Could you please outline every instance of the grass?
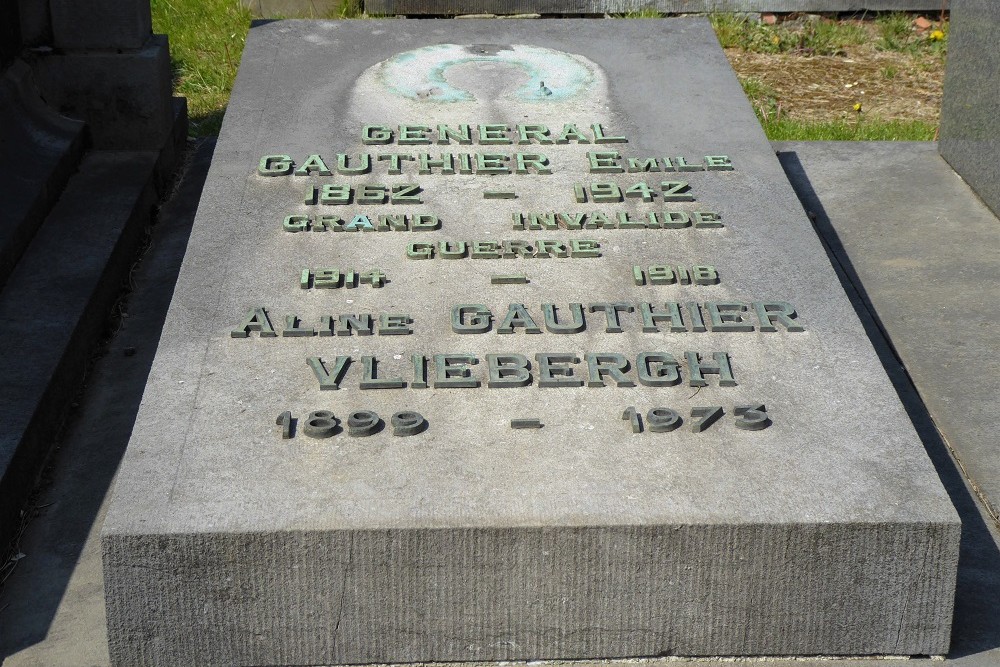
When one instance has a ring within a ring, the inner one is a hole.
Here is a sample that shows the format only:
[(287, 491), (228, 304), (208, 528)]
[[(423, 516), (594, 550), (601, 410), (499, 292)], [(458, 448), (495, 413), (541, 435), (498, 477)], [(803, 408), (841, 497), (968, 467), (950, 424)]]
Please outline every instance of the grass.
[(803, 140), (896, 141), (934, 141), (937, 128), (935, 124), (917, 120), (885, 120), (867, 117), (860, 108), (851, 117), (830, 121), (802, 121), (783, 116), (775, 91), (756, 77), (740, 77), (741, 84), (768, 138), (775, 141)]
[(151, 0), (154, 32), (169, 35), (175, 94), (188, 98), (191, 136), (217, 136), (233, 84), (252, 16), (238, 0)]
[(664, 15), (655, 9), (646, 7), (638, 10), (635, 10), (622, 14), (613, 15), (614, 18), (639, 19), (662, 18)]
[(851, 20), (839, 21), (817, 16), (769, 25), (737, 14), (713, 14), (710, 18), (723, 48), (735, 48), (758, 53), (796, 53), (804, 55), (842, 55), (845, 48), (861, 45), (875, 39), (879, 49), (917, 55), (928, 54), (944, 57), (947, 46), (948, 22), (944, 20), (938, 30), (921, 33), (913, 28), (914, 15), (903, 12), (892, 12), (878, 15), (873, 21)]
[(776, 92), (759, 78), (753, 77), (739, 77), (744, 92), (753, 107), (758, 118), (762, 120), (773, 117), (780, 117), (780, 110)]
[(762, 118), (761, 122), (767, 136), (771, 141), (807, 141), (830, 140), (863, 141), (931, 141), (935, 138), (936, 126), (926, 122), (917, 120), (913, 121), (868, 119), (860, 115), (856, 119), (820, 122), (807, 122), (784, 118), (770, 119)]
[(336, 11), (336, 16), (331, 16), (326, 18), (362, 18), (366, 17), (363, 6), (362, 0), (338, 0), (338, 7)]
[(937, 29), (921, 33), (914, 31), (912, 25), (912, 15), (901, 12), (894, 12), (878, 16), (875, 21), (875, 25), (878, 35), (877, 48), (886, 51), (897, 51), (916, 56), (923, 55), (930, 55), (942, 58), (946, 56), (949, 21), (943, 21)]
[[(191, 135), (195, 138), (218, 135), (252, 17), (239, 0), (151, 0), (154, 32), (169, 34), (175, 93), (188, 99)], [(936, 31), (919, 35), (912, 28), (912, 15), (897, 12), (878, 16), (874, 21), (835, 21), (819, 17), (770, 25), (733, 14), (714, 14), (709, 18), (723, 47), (761, 53), (830, 56), (841, 55), (844, 49), (876, 39), (878, 49), (944, 57), (947, 45), (947, 21)], [(929, 123), (917, 121), (881, 121), (858, 112), (855, 117), (829, 122), (798, 121), (783, 115), (776, 94), (760, 80), (750, 77), (741, 80), (769, 138), (776, 140), (818, 139), (870, 140), (874, 139), (927, 140), (934, 138), (935, 127)], [(341, 0), (328, 18), (364, 18), (362, 0)], [(661, 16), (654, 8), (627, 13), (625, 18), (655, 18)], [(897, 73), (893, 67), (886, 67), (882, 73), (885, 79), (893, 79)]]
[(305, 15), (285, 16), (274, 14), (269, 17), (277, 19), (291, 18), (324, 19), (331, 20), (361, 18), (373, 18), (364, 12), (363, 0), (337, 0), (336, 4), (328, 11), (317, 14), (310, 9), (309, 13)]

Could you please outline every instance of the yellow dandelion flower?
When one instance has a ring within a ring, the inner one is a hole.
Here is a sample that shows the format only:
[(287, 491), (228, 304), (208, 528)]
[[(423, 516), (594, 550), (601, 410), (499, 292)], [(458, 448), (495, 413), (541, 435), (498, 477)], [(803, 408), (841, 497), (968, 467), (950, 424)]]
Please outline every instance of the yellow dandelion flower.
[(778, 45), (780, 42), (780, 37), (776, 35), (774, 35), (771, 40), (774, 45)]
[(853, 110), (856, 112), (860, 113), (862, 110), (862, 104), (860, 102), (853, 104)]
[(928, 34), (928, 39), (932, 41), (939, 41), (945, 38), (944, 33), (940, 30), (935, 30)]

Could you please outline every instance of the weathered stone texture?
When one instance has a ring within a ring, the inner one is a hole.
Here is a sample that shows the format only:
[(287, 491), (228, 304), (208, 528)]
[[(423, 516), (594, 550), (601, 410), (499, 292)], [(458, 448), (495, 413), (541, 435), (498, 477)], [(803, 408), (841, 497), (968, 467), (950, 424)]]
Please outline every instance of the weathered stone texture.
[[(103, 535), (110, 646), (118, 665), (306, 664), (690, 655), (940, 654), (948, 648), (959, 538), (959, 522), (917, 436), (705, 19), (657, 21), (434, 21), (270, 22), (253, 28)], [(779, 300), (793, 303), (804, 331), (643, 331), (638, 313), (623, 313), (621, 334), (593, 309), (579, 334), (497, 335), (509, 303), (524, 303), (541, 321), (541, 304), (666, 302)], [(632, 360), (650, 350), (729, 354), (737, 384), (630, 386), (611, 380), (569, 388), (540, 387), (538, 353), (616, 352)], [(261, 157), (356, 154), (545, 152), (552, 174), (496, 175), (388, 174), (386, 161), (373, 160), (372, 174), (265, 177), (257, 172)], [(365, 145), (363, 125), (443, 124), (598, 123), (628, 143), (520, 145)], [(512, 213), (557, 210), (693, 211), (718, 210), (724, 227), (669, 229), (513, 229)], [(412, 335), (231, 337), (250, 309), (268, 307), (279, 330), (293, 312), (309, 327), (329, 313), (408, 313)], [(416, 241), (589, 239), (601, 244), (600, 258), (407, 259), (406, 245)], [(331, 410), (345, 423), (351, 411), (420, 412), (429, 428), (414, 437), (394, 437), (390, 426), (369, 437), (309, 438), (302, 427), (313, 410)], [(406, 213), (438, 214), (442, 227), (432, 231), (288, 232), (282, 226), (288, 214)], [(733, 171), (590, 173), (587, 152), (611, 149), (632, 157), (727, 155)], [(682, 176), (690, 182), (695, 202), (576, 203), (574, 184), (651, 182)], [(305, 204), (310, 184), (420, 184), (421, 205)], [(416, 388), (408, 372), (411, 354), (473, 354), (480, 388)], [(632, 265), (714, 263), (722, 280), (712, 285), (635, 285)], [(299, 289), (303, 266), (385, 271), (384, 288)], [(533, 384), (513, 388), (486, 388), (486, 354), (517, 352), (532, 360)], [(685, 425), (668, 433), (634, 432), (621, 416), (628, 407), (677, 409)], [(449, 311), (461, 303), (487, 305), (496, 317), (488, 334), (454, 333)], [(307, 357), (352, 356), (338, 391), (321, 390)], [(377, 357), (382, 378), (401, 374), (406, 388), (360, 389), (364, 355)], [(759, 432), (737, 429), (735, 407), (765, 403), (774, 424)], [(695, 406), (724, 406), (724, 417), (702, 433), (692, 430)], [(287, 409), (298, 419), (294, 437), (283, 440), (276, 419)], [(524, 273), (528, 284), (495, 284), (492, 275)], [(540, 418), (542, 428), (511, 429), (511, 420)], [(484, 199), (484, 191), (514, 191), (516, 199)]]

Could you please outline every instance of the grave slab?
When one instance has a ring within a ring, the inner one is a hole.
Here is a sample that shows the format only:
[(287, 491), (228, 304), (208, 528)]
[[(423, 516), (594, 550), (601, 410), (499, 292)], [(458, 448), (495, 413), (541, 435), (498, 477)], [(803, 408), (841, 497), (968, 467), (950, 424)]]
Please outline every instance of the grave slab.
[(270, 22), (253, 29), (102, 537), (110, 653), (114, 664), (305, 664), (694, 655), (939, 654), (947, 652), (958, 554), (958, 518), (706, 20), (618, 22)]
[[(992, 307), (1000, 298), (1000, 277), (997, 273), (997, 250), (1000, 246), (1000, 225), (987, 207), (938, 154), (932, 142), (782, 142), (774, 144), (806, 209), (817, 217), (817, 228), (827, 237), (865, 298), (939, 428), (994, 518), (1000, 505), (1000, 464), (995, 455), (1000, 420), (995, 413), (996, 396), (1000, 395), (1000, 363), (982, 351), (1000, 349), (1000, 329), (993, 322)], [(857, 179), (848, 174), (860, 165), (878, 165), (878, 179)]]
[(23, 63), (16, 63), (5, 71), (0, 79), (0, 159), (10, 164), (28, 153), (35, 158), (26, 162), (21, 170), (0, 181), (0, 198), (5, 204), (5, 212), (0, 221), (0, 287), (4, 283), (43, 219), (58, 198), (58, 194), (80, 161), (85, 141), (83, 123), (60, 116), (45, 105), (32, 81), (29, 68)]
[[(159, 210), (149, 250), (133, 275), (134, 289), (128, 301), (128, 316), (107, 351), (91, 372), (81, 406), (60, 444), (45, 492), (37, 501), (39, 515), (28, 524), (18, 547), (25, 555), (0, 592), (0, 651), (6, 667), (109, 667), (99, 534), (110, 495), (109, 484), (128, 440), (184, 250), (212, 149), (203, 145), (172, 201)], [(948, 412), (928, 416), (903, 367), (897, 367), (894, 384), (939, 472), (961, 518), (963, 530), (951, 647), (945, 661), (932, 661), (936, 667), (993, 667), (1000, 662), (1000, 571), (995, 522), (977, 501), (940, 438), (957, 447), (966, 467), (975, 456), (992, 457), (989, 449), (974, 452), (964, 449), (943, 419)], [(843, 168), (843, 156), (830, 151), (810, 150), (811, 143), (775, 144), (786, 169), (790, 152), (800, 160), (800, 169), (789, 169), (789, 178), (809, 210), (817, 211), (800, 189), (804, 182), (814, 193), (836, 185), (850, 190), (862, 181), (887, 177), (897, 170), (900, 156), (889, 150), (866, 151), (866, 142), (854, 146), (869, 167), (866, 172)], [(917, 184), (938, 174), (939, 162), (926, 156), (933, 144), (903, 143), (898, 150), (910, 153), (910, 183)], [(837, 667), (914, 667), (931, 661), (881, 658), (838, 660)], [(643, 661), (646, 665), (720, 667), (733, 664), (731, 660), (665, 658)], [(852, 206), (867, 206), (855, 197), (837, 197), (835, 225), (855, 226)], [(830, 661), (776, 658), (758, 661), (768, 667), (830, 667)], [(957, 212), (964, 211), (971, 196), (963, 185), (943, 192)], [(880, 262), (880, 256), (869, 257), (870, 244), (853, 244), (850, 262), (861, 267), (866, 261)], [(976, 395), (975, 387), (967, 385), (965, 398), (945, 404), (961, 410), (967, 397)], [(889, 347), (876, 330), (876, 350)], [(587, 667), (587, 662), (551, 663), (568, 667)], [(606, 664), (627, 667), (638, 663), (625, 660)], [(937, 240), (932, 240), (919, 254), (933, 251)], [(917, 197), (916, 188), (902, 197)], [(958, 414), (949, 423), (962, 424)], [(874, 286), (858, 285), (863, 292)], [(880, 322), (891, 330), (884, 316)], [(933, 391), (933, 383), (921, 391)]]

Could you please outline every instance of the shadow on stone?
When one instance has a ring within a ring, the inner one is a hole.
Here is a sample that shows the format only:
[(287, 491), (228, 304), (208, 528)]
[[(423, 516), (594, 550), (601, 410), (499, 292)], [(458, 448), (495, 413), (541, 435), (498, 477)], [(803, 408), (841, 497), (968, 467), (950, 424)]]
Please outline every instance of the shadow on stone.
[(803, 207), (812, 221), (843, 286), (849, 297), (932, 462), (963, 523), (950, 658), (957, 658), (1000, 647), (1000, 551), (981, 513), (977, 500), (973, 497), (905, 368), (901, 362), (845, 250), (796, 153), (791, 151), (778, 151), (778, 157)]
[(197, 137), (216, 136), (219, 134), (225, 114), (225, 108), (218, 109), (202, 114), (193, 115), (190, 119), (191, 135)]
[[(193, 151), (176, 190), (160, 210), (151, 232), (151, 246), (132, 272), (133, 291), (127, 297), (127, 315), (102, 355), (91, 369), (80, 404), (60, 438), (58, 448), (29, 509), (35, 516), (23, 535), (19, 549), (27, 555), (0, 592), (0, 661), (47, 639), (57, 614), (75, 616), (73, 624), (89, 626), (77, 634), (92, 642), (104, 643), (104, 618), (93, 610), (103, 608), (100, 559), (83, 557), (85, 545), (96, 536), (102, 517), (102, 508), (129, 440), (155, 352), (214, 148), (214, 141), (207, 141)], [(82, 660), (90, 647), (69, 646)]]

